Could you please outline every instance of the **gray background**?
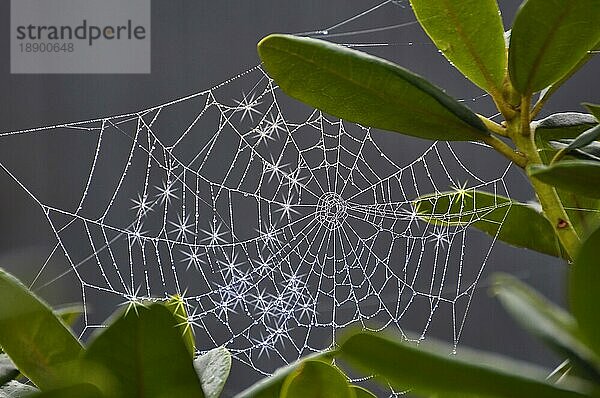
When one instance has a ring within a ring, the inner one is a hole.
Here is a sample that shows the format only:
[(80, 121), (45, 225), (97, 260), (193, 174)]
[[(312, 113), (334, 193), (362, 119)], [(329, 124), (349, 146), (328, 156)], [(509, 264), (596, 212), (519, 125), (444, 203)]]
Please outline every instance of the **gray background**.
[[(154, 0), (152, 4), (152, 75), (11, 75), (9, 57), (9, 0), (0, 3), (2, 33), (0, 39), (0, 108), (0, 132), (136, 111), (210, 87), (258, 64), (255, 45), (260, 38), (271, 32), (306, 32), (328, 27), (380, 2), (363, 0), (249, 1), (236, 0), (218, 1), (180, 1)], [(553, 367), (560, 362), (511, 321), (488, 293), (485, 279), (494, 271), (507, 271), (517, 275), (560, 303), (565, 302), (563, 285), (565, 266), (548, 257), (512, 248), (498, 242), (493, 251), (474, 299), (460, 344), (491, 350)], [(52, 242), (44, 216), (25, 194), (4, 173), (0, 172), (0, 264), (28, 281), (39, 268)], [(481, 93), (471, 86), (443, 60), (416, 26), (386, 31), (376, 39), (398, 45), (367, 50), (387, 57), (418, 72), (447, 89), (449, 93), (461, 98), (474, 98)], [(45, 195), (60, 202), (69, 191), (60, 175), (52, 170), (53, 160), (61, 150), (78, 151), (79, 147), (57, 148), (48, 138), (0, 145), (0, 162), (7, 162), (18, 167), (20, 173), (35, 182)], [(578, 102), (600, 100), (597, 94), (600, 84), (597, 79), (598, 59), (591, 62), (557, 94), (547, 107), (551, 111), (582, 111)], [(346, 29), (387, 26), (414, 19), (407, 5), (396, 7), (393, 12), (375, 13)], [(38, 292), (55, 303), (77, 301), (79, 290), (70, 291), (66, 280)], [(525, 179), (513, 173), (511, 192), (516, 199), (529, 200), (532, 196)], [(478, 158), (476, 151), (463, 152), (467, 160), (484, 168), (500, 167), (505, 162), (492, 157)], [(409, 154), (423, 149), (429, 144), (417, 139), (406, 138), (395, 150)], [(510, 23), (520, 1), (506, 0), (501, 3), (506, 25)], [(237, 391), (251, 381), (241, 375), (228, 383), (228, 392)], [(489, 106), (486, 100), (476, 101), (477, 110), (484, 113)], [(72, 173), (82, 172), (73, 164)]]

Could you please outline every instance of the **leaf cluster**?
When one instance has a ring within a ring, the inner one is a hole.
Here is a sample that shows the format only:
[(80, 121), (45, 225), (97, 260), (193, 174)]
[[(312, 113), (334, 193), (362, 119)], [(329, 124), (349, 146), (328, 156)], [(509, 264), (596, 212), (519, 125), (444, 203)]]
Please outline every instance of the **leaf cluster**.
[(179, 295), (166, 300), (131, 300), (106, 322), (107, 326), (97, 331), (86, 345), (72, 333), (69, 327), (81, 314), (80, 307), (68, 307), (55, 311), (12, 276), (0, 269), (0, 345), (3, 351), (0, 355), (0, 397), (123, 398), (154, 398), (182, 397), (215, 398), (221, 394), (231, 366), (231, 356), (225, 348), (217, 348), (197, 357), (193, 331), (189, 322), (184, 300)]

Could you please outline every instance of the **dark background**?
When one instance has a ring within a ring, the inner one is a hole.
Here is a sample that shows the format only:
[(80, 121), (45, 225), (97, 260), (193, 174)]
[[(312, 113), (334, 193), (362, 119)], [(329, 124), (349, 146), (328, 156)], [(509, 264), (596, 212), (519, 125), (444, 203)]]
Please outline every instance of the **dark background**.
[[(0, 59), (0, 131), (10, 131), (130, 112), (146, 108), (211, 87), (258, 64), (255, 45), (265, 35), (272, 32), (303, 32), (324, 29), (359, 13), (381, 1), (354, 0), (256, 1), (231, 0), (223, 1), (178, 1), (156, 0), (152, 1), (152, 73), (148, 75), (11, 75), (9, 59), (9, 1), (1, 0), (0, 5), (0, 53), (5, 55)], [(469, 312), (460, 344), (491, 350), (553, 367), (560, 362), (511, 321), (488, 293), (487, 278), (492, 272), (505, 271), (517, 275), (557, 302), (564, 303), (565, 266), (552, 258), (497, 243), (488, 262)], [(26, 194), (4, 173), (0, 171), (0, 264), (27, 280), (39, 270), (53, 242), (44, 216)], [(334, 41), (352, 43), (377, 41), (395, 44), (387, 47), (369, 47), (364, 50), (389, 58), (430, 79), (456, 97), (470, 99), (482, 94), (450, 67), (429, 42), (417, 25), (384, 31), (370, 39), (363, 36), (331, 37)], [(70, 192), (67, 180), (51, 166), (61, 151), (78, 152), (77, 142), (66, 148), (57, 148), (48, 138), (9, 144), (0, 143), (0, 163), (8, 162), (31, 181), (47, 196), (60, 201)], [(592, 61), (573, 79), (562, 88), (548, 105), (547, 111), (582, 111), (579, 102), (599, 102), (597, 71), (600, 65), (597, 59)], [(415, 20), (406, 1), (397, 6), (389, 6), (337, 29), (333, 33), (385, 26)], [(79, 300), (79, 290), (70, 289), (69, 282), (58, 282), (40, 293), (56, 303)], [(500, 167), (505, 162), (494, 155), (483, 157), (475, 151), (464, 151), (465, 160), (484, 169)], [(531, 200), (533, 196), (524, 178), (513, 172), (510, 181), (511, 195), (520, 200)], [(425, 148), (429, 143), (405, 137), (395, 150), (408, 153)], [(519, 0), (500, 0), (506, 27), (510, 24)], [(488, 115), (493, 112), (487, 99), (472, 102), (477, 111)], [(243, 377), (229, 381), (228, 392), (234, 392), (249, 383)], [(71, 170), (77, 174), (79, 166), (74, 162)]]

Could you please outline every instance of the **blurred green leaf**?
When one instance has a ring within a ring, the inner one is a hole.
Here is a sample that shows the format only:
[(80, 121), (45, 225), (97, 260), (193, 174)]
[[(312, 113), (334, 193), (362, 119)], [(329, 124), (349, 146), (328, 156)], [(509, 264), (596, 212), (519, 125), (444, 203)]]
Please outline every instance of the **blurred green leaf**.
[[(504, 29), (502, 20), (496, 0), (464, 0), (460, 1), (450, 0), (411, 0), (410, 2), (418, 20), (429, 36), (446, 57), (450, 61), (468, 78), (484, 90), (497, 94), (501, 94), (507, 65), (507, 56), (504, 35)], [(485, 27), (485, 34), (482, 34), (482, 27)]]
[(31, 386), (20, 383), (16, 381), (12, 381), (7, 384), (0, 386), (0, 398), (19, 398), (30, 397), (32, 393), (39, 391)]
[(334, 354), (331, 351), (309, 355), (287, 366), (281, 368), (275, 371), (273, 375), (258, 382), (235, 396), (235, 398), (279, 398), (281, 389), (286, 378), (290, 374), (305, 361), (312, 360), (321, 361), (328, 364), (332, 364), (332, 358)]
[(303, 362), (292, 372), (288, 375), (283, 384), (280, 396), (282, 398), (343, 398), (356, 398), (354, 391), (350, 389), (346, 376), (335, 367), (320, 361), (309, 360)]
[[(108, 397), (114, 397), (119, 390), (120, 386), (117, 381), (111, 370), (110, 371), (103, 365), (80, 358), (78, 360), (57, 365), (55, 369), (57, 373), (61, 375), (60, 385), (52, 389), (52, 391), (62, 391), (63, 389), (80, 385), (85, 384), (93, 386), (104, 395)], [(46, 389), (45, 391), (51, 391)]]
[(230, 372), (232, 361), (230, 352), (225, 347), (219, 347), (209, 351), (203, 355), (194, 360), (194, 366), (199, 377), (206, 398), (218, 398), (223, 390), (225, 384), (228, 378)]
[(10, 358), (5, 354), (0, 354), (0, 386), (1, 386), (12, 380), (16, 378), (20, 373), (16, 368), (14, 364)]
[(107, 397), (102, 394), (98, 388), (91, 384), (83, 383), (58, 389), (50, 390), (41, 392), (30, 396), (32, 398), (102, 398)]
[(178, 328), (181, 333), (192, 358), (195, 356), (196, 347), (195, 346), (195, 338), (193, 329), (189, 321), (185, 302), (180, 295), (173, 296), (167, 301), (166, 306), (172, 313), (178, 321)]
[(455, 191), (426, 195), (416, 199), (414, 205), (421, 219), (430, 223), (444, 226), (461, 225), (469, 225), (514, 246), (526, 248), (557, 257), (561, 257), (561, 248), (550, 223), (537, 209), (530, 205), (517, 202), (502, 196), (472, 189), (464, 189), (460, 188)]
[(581, 62), (600, 41), (600, 2), (596, 0), (526, 0), (518, 10), (512, 29), (511, 40), (509, 51), (509, 73), (514, 86), (522, 94), (530, 94), (543, 89), (558, 81)]
[(583, 244), (569, 275), (569, 301), (571, 309), (585, 338), (598, 355), (600, 355), (600, 313), (597, 304), (600, 300), (600, 292), (598, 289), (598, 284), (600, 280), (599, 252), (600, 244), (600, 229), (596, 229)]
[(569, 313), (551, 303), (532, 289), (514, 277), (502, 274), (494, 277), (493, 291), (510, 315), (522, 326), (545, 343), (562, 357), (568, 358), (571, 364), (577, 368), (581, 374), (590, 379), (600, 382), (600, 359), (580, 338), (576, 321)]
[(532, 177), (546, 184), (581, 195), (594, 198), (600, 198), (600, 162), (585, 160), (564, 160), (549, 166), (543, 165), (530, 165), (527, 169), (528, 174)]
[(432, 140), (465, 141), (480, 140), (489, 134), (482, 122), (472, 111), (424, 79), (401, 67), (385, 60), (321, 40), (287, 35), (269, 35), (258, 44), (258, 51), (265, 69), (285, 93), (316, 108), (351, 122)]
[(61, 377), (56, 371), (57, 365), (75, 360), (79, 357), (83, 350), (82, 346), (61, 319), (55, 316), (51, 309), (43, 302), (30, 292), (15, 278), (4, 271), (0, 269), (0, 344), (20, 371), (41, 389), (49, 389), (59, 386)]
[(395, 341), (378, 334), (359, 333), (347, 339), (341, 346), (339, 350), (341, 358), (367, 371), (372, 372), (395, 388), (401, 390), (410, 388), (413, 393), (424, 395), (440, 393), (447, 394), (478, 395), (483, 397), (508, 398), (522, 398), (541, 397), (550, 398), (585, 397), (594, 388), (582, 381), (569, 378), (564, 378), (560, 385), (553, 385), (544, 381), (549, 371), (494, 355), (478, 352), (473, 352), (461, 347), (459, 355), (449, 356), (450, 346), (434, 343), (431, 338), (417, 347), (406, 343)]
[(151, 304), (146, 306), (132, 302), (127, 309), (115, 317), (109, 327), (98, 334), (91, 342), (84, 358), (89, 361), (97, 363), (111, 371), (121, 387), (119, 397), (128, 398), (164, 398), (170, 396), (200, 397), (204, 396), (188, 350), (177, 327), (178, 321), (163, 304)]
[(600, 121), (600, 105), (593, 104), (589, 103), (584, 103), (583, 105), (593, 114), (598, 121)]
[[(0, 350), (0, 386), (11, 380), (16, 379), (20, 374), (20, 373), (10, 358)], [(54, 314), (61, 318), (66, 325), (70, 326), (75, 323), (82, 313), (84, 309), (78, 305), (70, 305), (53, 310)]]
[(377, 396), (371, 392), (364, 388), (359, 386), (351, 385), (350, 388), (354, 393), (356, 398), (377, 398)]

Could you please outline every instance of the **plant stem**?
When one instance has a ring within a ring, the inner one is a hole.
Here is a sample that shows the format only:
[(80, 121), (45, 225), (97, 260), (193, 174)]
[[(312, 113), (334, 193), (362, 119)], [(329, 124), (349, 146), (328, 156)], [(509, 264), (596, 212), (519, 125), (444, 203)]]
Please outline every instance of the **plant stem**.
[(541, 183), (534, 179), (530, 180), (535, 190), (546, 217), (551, 223), (560, 242), (571, 260), (574, 259), (580, 245), (580, 240), (554, 188), (548, 185)]
[[(555, 189), (551, 186), (530, 178), (533, 187), (537, 195), (546, 217), (551, 223), (558, 238), (570, 259), (573, 259), (580, 245), (580, 240), (573, 226)], [(519, 123), (513, 135), (517, 148), (527, 156), (527, 165), (543, 163), (536, 146), (534, 138), (534, 133), (530, 127), (530, 118), (531, 96), (524, 96), (521, 102)]]
[(504, 137), (508, 137), (508, 134), (505, 127), (489, 119), (482, 115), (478, 114), (477, 115), (482, 121), (488, 130), (489, 130), (494, 133)]
[(495, 149), (495, 150), (503, 155), (521, 168), (525, 168), (527, 164), (527, 158), (521, 154), (517, 152), (503, 141), (493, 135), (489, 135), (481, 140), (484, 142)]

